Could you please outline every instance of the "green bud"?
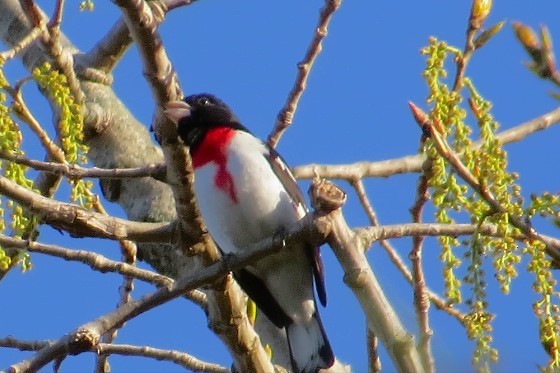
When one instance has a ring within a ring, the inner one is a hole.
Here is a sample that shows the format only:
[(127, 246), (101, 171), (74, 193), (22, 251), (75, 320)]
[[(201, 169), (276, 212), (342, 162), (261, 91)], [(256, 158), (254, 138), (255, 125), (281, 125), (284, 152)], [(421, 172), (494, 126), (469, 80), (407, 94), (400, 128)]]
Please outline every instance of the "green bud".
[(502, 21), (483, 31), (484, 32), (480, 33), (474, 41), (474, 45), (475, 49), (478, 49), (485, 45), (486, 43), (502, 29), (506, 21)]

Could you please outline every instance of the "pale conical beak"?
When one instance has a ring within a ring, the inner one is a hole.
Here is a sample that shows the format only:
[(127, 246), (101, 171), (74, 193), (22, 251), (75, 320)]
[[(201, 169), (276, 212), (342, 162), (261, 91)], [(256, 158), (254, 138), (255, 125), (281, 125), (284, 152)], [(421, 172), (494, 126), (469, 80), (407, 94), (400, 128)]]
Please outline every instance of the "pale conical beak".
[(166, 103), (165, 108), (163, 112), (168, 118), (176, 124), (183, 118), (191, 115), (191, 106), (183, 101), (178, 100), (176, 101), (170, 101)]

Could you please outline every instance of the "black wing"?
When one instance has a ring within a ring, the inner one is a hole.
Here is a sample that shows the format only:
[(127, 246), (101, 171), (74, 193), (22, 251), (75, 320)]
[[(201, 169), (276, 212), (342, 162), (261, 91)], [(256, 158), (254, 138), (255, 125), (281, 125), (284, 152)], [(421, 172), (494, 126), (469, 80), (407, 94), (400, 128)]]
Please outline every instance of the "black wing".
[(246, 269), (241, 269), (233, 273), (236, 280), (248, 296), (256, 303), (259, 308), (268, 318), (271, 321), (279, 328), (284, 328), (291, 324), (294, 321), (286, 314), (260, 278)]
[[(259, 308), (277, 328), (284, 328), (291, 324), (293, 321), (284, 311), (261, 279), (245, 268), (233, 272), (234, 277), (245, 293), (257, 304)], [(222, 256), (225, 255), (221, 248), (215, 243)]]
[[(267, 147), (269, 151), (267, 158), (271, 167), (278, 178), (291, 198), (297, 206), (296, 207), (301, 207), (305, 212), (307, 209), (303, 195), (297, 184), (296, 180), (287, 166), (286, 162), (282, 158), (277, 151), (269, 147)], [(327, 301), (326, 290), (324, 280), (324, 271), (319, 249), (319, 247), (314, 247), (308, 244), (306, 251), (308, 257), (313, 265), (313, 271), (317, 293), (321, 304), (325, 307)]]

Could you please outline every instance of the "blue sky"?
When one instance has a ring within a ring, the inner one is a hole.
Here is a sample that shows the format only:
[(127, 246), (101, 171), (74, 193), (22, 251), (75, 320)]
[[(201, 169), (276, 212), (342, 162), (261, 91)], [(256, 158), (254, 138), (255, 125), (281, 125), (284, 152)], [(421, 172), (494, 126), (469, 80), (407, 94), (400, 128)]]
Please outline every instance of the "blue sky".
[[(277, 147), (291, 166), (313, 163), (347, 163), (365, 160), (376, 161), (416, 153), (420, 134), (406, 106), (409, 99), (423, 107), (427, 91), (421, 76), (425, 58), (418, 53), (432, 35), (462, 48), (470, 1), (427, 0), (422, 2), (346, 1), (334, 16), (324, 48), (315, 65), (292, 126)], [(211, 92), (225, 100), (256, 135), (266, 138), (293, 83), (297, 62), (302, 59), (315, 26), (322, 1), (228, 2), (201, 0), (194, 5), (173, 11), (161, 28), (162, 37), (186, 93)], [(35, 254), (33, 271), (23, 274), (14, 270), (0, 283), (3, 305), (0, 309), (0, 336), (11, 335), (23, 339), (55, 339), (84, 323), (114, 309), (121, 278), (113, 274), (98, 274), (81, 265)], [(545, 0), (532, 3), (517, 1), (497, 2), (487, 25), (506, 19), (505, 29), (473, 57), (468, 72), (481, 94), (494, 103), (493, 115), (506, 129), (554, 109), (559, 104), (547, 94), (555, 88), (537, 79), (521, 64), (528, 59), (514, 37), (510, 23), (520, 21), (534, 27), (547, 23), (553, 38), (560, 41), (560, 27), (556, 22), (560, 7), (557, 1)], [(513, 284), (510, 296), (501, 295), (491, 270), (487, 271), (491, 311), (496, 312), (494, 342), (501, 355), (495, 372), (532, 371), (548, 360), (538, 341), (538, 326), (531, 307), (537, 296), (531, 291), (532, 277), (522, 274)], [(180, 298), (130, 322), (120, 331), (116, 341), (185, 351), (205, 360), (228, 366), (232, 362), (224, 348), (206, 327), (206, 319), (197, 307)], [(351, 364), (356, 372), (367, 371), (363, 318), (357, 301), (342, 281), (343, 272), (327, 246), (323, 248), (329, 304), (320, 312), (337, 358)], [(557, 193), (560, 164), (557, 160), (560, 128), (530, 136), (523, 143), (506, 146), (510, 156), (509, 169), (520, 173), (524, 194), (546, 190)], [(438, 371), (456, 372), (473, 371), (470, 362), (473, 345), (455, 320), (432, 308), (433, 350)], [(368, 179), (365, 186), (382, 224), (410, 222), (409, 208), (413, 205), (417, 175), (403, 175), (385, 179)], [(154, 108), (149, 89), (143, 77), (136, 50), (133, 46), (115, 70), (114, 89), (137, 117), (149, 126)], [(79, 13), (73, 1), (68, 3), (62, 29), (81, 50), (89, 50), (119, 16), (119, 10), (109, 2), (97, 0), (94, 13)], [(407, 330), (417, 332), (411, 290), (377, 244), (366, 255)], [(89, 239), (74, 240), (46, 227), (39, 240), (78, 249), (92, 249), (112, 258), (120, 257), (117, 244)], [(182, 371), (177, 365), (145, 359), (113, 356), (110, 361), (114, 372)], [(437, 242), (428, 239), (424, 247), (427, 282), (432, 289), (442, 292)], [(349, 200), (343, 211), (351, 226), (367, 226), (368, 221), (349, 185), (341, 180), (337, 183), (349, 192)], [(66, 359), (61, 371), (91, 371), (94, 358), (92, 353)], [(0, 369), (25, 358), (29, 354), (0, 348)], [(44, 102), (30, 91), (31, 102), (40, 105), (37, 114), (47, 127), (51, 119)], [(411, 247), (410, 239), (392, 242), (405, 258)], [(133, 296), (137, 298), (154, 288), (136, 281)], [(13, 80), (23, 77), (13, 61), (7, 69)], [(382, 348), (382, 363), (385, 371), (395, 371)], [(123, 215), (119, 207), (105, 203), (113, 214)], [(556, 234), (549, 224), (542, 224), (543, 233)], [(29, 156), (43, 157), (31, 149)], [(67, 199), (64, 190), (56, 198)], [(300, 185), (305, 191), (309, 184), (304, 181)]]

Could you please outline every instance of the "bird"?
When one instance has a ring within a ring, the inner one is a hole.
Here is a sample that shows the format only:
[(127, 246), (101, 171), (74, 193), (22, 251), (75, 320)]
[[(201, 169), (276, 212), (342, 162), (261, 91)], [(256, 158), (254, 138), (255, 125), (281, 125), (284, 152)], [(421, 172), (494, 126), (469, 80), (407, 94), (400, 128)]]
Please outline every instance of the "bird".
[[(233, 254), (245, 250), (258, 241), (281, 234), (304, 217), (307, 212), (304, 198), (290, 170), (278, 152), (250, 132), (224, 102), (211, 94), (203, 93), (188, 96), (181, 100), (167, 102), (164, 113), (177, 126), (178, 134), (182, 141), (189, 149), (195, 172), (194, 188), (201, 214), (210, 234), (223, 254)], [(326, 306), (326, 293), (322, 263), (319, 248), (304, 242), (284, 246), (279, 252), (259, 260), (233, 273), (234, 278), (257, 306), (277, 328), (284, 329), (287, 337), (291, 366), (294, 372), (312, 373), (331, 367), (335, 360), (332, 349), (319, 315), (313, 286), (314, 282), (321, 305)]]

